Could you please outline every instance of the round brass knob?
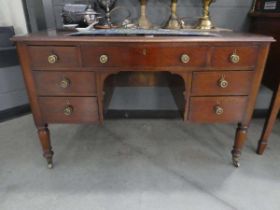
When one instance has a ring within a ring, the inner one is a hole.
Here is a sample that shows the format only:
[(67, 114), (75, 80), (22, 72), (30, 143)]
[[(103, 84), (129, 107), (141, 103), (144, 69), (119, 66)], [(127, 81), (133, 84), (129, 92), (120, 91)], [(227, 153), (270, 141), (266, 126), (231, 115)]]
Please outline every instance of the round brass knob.
[(235, 64), (239, 63), (240, 59), (240, 55), (239, 57), (236, 53), (234, 53), (230, 55), (230, 61), (234, 64)]
[(223, 76), (218, 82), (219, 87), (223, 88), (227, 88), (229, 84), (230, 83), (226, 80), (225, 79)]
[(189, 55), (185, 54), (182, 54), (181, 57), (181, 62), (185, 64), (187, 64), (190, 60), (190, 59)]
[(63, 78), (60, 82), (59, 84), (61, 88), (65, 88), (64, 89), (69, 87), (71, 82), (70, 79), (66, 78)]
[(214, 107), (214, 112), (215, 110), (216, 115), (222, 115), (224, 113), (224, 109), (220, 106), (218, 105)]
[(53, 64), (57, 62), (58, 60), (58, 56), (54, 54), (49, 56), (48, 57), (48, 62), (51, 64)]
[(68, 116), (72, 115), (74, 110), (72, 106), (70, 105), (69, 105), (65, 107), (64, 110), (64, 115)]
[(100, 63), (104, 64), (108, 62), (109, 59), (107, 55), (101, 55), (100, 58)]

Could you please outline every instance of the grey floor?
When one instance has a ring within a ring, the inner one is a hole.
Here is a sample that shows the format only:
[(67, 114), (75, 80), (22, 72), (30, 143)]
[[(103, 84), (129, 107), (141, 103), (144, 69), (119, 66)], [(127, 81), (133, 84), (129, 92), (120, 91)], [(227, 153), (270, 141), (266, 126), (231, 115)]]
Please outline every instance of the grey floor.
[(0, 124), (0, 210), (45, 210), (68, 209), (90, 210), (196, 210), (217, 209), (225, 210), (229, 209), (280, 210), (280, 125), (278, 121), (270, 140), (269, 147), (264, 156), (255, 155), (255, 150), (264, 120), (254, 120), (249, 131), (249, 139), (243, 152), (241, 165), (239, 169), (232, 167), (229, 153), (233, 143), (235, 125), (201, 125), (184, 123), (179, 120), (108, 120), (103, 127), (92, 125), (54, 125), (50, 127), (53, 145), (55, 153), (54, 160), (55, 166), (53, 170), (47, 169), (45, 161), (41, 156), (41, 150), (33, 123), (31, 115), (8, 121)]

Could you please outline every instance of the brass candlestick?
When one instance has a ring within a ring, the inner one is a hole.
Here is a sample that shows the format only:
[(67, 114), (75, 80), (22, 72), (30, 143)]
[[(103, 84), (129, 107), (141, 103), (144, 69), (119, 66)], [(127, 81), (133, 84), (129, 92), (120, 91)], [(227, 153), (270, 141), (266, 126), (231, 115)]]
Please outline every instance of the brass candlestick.
[(144, 29), (148, 29), (152, 28), (152, 24), (149, 21), (146, 15), (146, 0), (141, 0), (141, 8), (140, 17), (138, 21), (138, 23), (139, 27)]
[(213, 29), (214, 27), (210, 19), (210, 14), (209, 10), (210, 6), (213, 1), (214, 0), (204, 0), (203, 7), (203, 15), (199, 20), (199, 22), (197, 26), (196, 25), (196, 29), (206, 30)]
[(183, 27), (181, 22), (177, 16), (177, 0), (172, 0), (171, 7), (171, 15), (166, 27), (168, 29), (182, 29)]

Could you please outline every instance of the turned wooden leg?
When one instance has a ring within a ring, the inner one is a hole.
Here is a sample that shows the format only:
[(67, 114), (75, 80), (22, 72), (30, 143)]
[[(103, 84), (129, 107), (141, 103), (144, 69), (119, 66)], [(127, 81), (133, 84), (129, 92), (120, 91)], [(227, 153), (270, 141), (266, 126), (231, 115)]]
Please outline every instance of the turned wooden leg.
[(274, 93), (268, 116), (265, 123), (262, 133), (261, 137), (258, 144), (257, 154), (263, 155), (261, 154), (263, 154), (268, 142), (268, 138), (270, 135), (272, 131), (274, 123), (275, 123), (280, 106), (280, 87), (278, 87), (278, 90)]
[(53, 168), (53, 159), (52, 161), (53, 155), (55, 153), (53, 153), (50, 140), (50, 136), (48, 127), (46, 126), (47, 127), (38, 128), (38, 133), (42, 148), (43, 152), (43, 155), (46, 159), (47, 160), (48, 168)]
[(239, 167), (240, 166), (239, 159), (240, 161), (241, 151), (242, 149), (247, 137), (247, 133), (248, 127), (241, 124), (239, 124), (237, 129), (236, 132), (235, 140), (232, 152), (231, 151), (232, 156), (232, 160), (233, 164), (235, 167)]

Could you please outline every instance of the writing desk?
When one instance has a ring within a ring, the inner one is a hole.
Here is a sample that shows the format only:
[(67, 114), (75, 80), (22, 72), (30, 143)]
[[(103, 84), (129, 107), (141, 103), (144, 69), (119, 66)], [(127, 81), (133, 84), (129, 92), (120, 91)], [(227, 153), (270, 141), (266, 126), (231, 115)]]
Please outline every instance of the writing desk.
[(241, 151), (246, 139), (248, 127), (252, 116), (269, 49), (270, 43), (274, 41), (271, 37), (266, 36), (228, 32), (218, 32), (213, 36), (102, 36), (72, 36), (54, 31), (49, 31), (36, 34), (32, 34), (13, 38), (16, 44), (33, 115), (43, 150), (43, 154), (47, 161), (50, 169), (53, 165), (52, 159), (53, 155), (49, 133), (48, 124), (55, 123), (104, 123), (103, 112), (104, 83), (108, 76), (124, 71), (142, 71), (153, 72), (166, 71), (180, 76), (184, 81), (184, 91), (185, 107), (183, 120), (199, 123), (238, 123), (232, 154), (233, 164), (238, 168)]

